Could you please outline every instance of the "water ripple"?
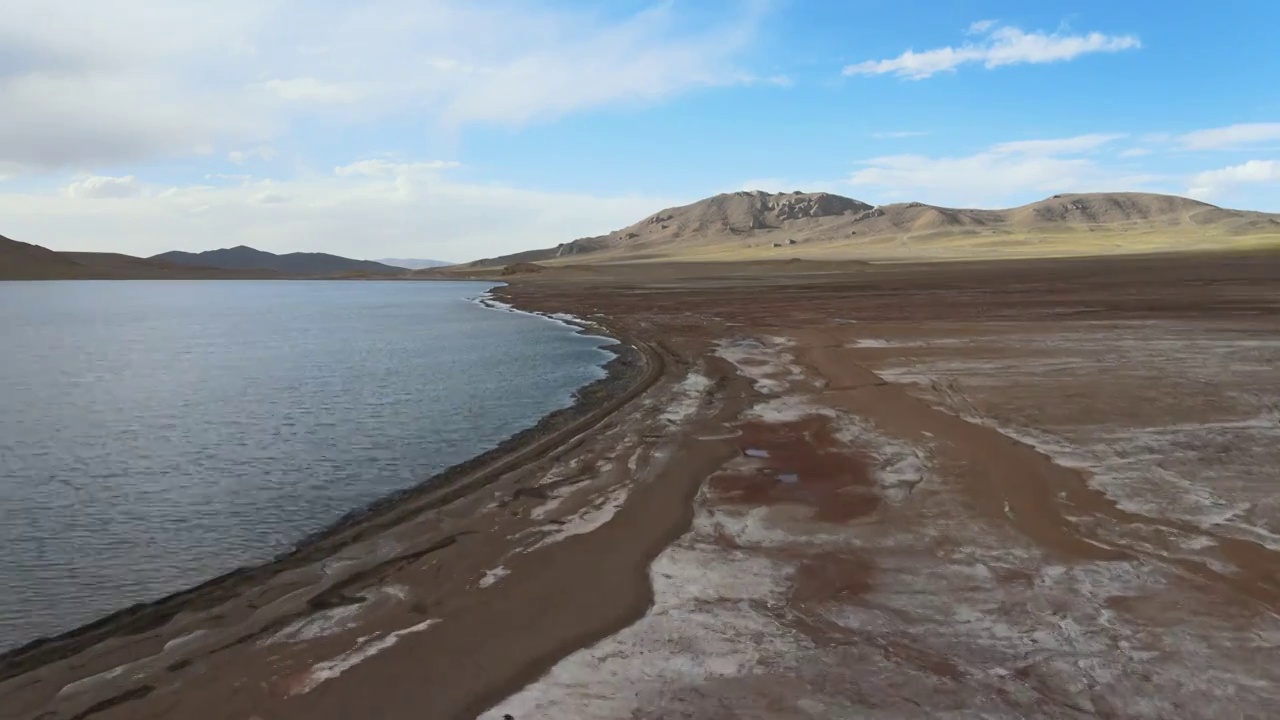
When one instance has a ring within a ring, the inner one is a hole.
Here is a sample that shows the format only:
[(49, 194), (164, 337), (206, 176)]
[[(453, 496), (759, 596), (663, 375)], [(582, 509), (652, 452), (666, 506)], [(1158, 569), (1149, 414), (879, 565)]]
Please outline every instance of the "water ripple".
[(488, 287), (477, 283), (276, 282), (166, 282), (0, 282), (0, 509), (0, 649), (72, 627), (130, 604), (151, 600), (234, 568), (270, 558), (343, 514), (486, 450), (572, 399), (573, 390), (601, 376), (602, 341), (529, 316), (488, 310), (467, 301)]

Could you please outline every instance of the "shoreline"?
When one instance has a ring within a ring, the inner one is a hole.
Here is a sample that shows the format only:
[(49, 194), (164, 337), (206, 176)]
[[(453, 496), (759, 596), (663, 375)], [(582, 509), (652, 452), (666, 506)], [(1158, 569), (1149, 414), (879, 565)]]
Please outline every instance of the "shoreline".
[(640, 343), (631, 341), (602, 324), (579, 319), (572, 321), (509, 306), (499, 307), (485, 303), (507, 284), (500, 281), (480, 296), (469, 300), (492, 310), (517, 312), (577, 329), (577, 333), (596, 335), (616, 341), (599, 348), (614, 356), (601, 365), (605, 376), (575, 390), (572, 404), (543, 415), (535, 424), (506, 438), (496, 446), (403, 489), (388, 494), (348, 512), (322, 528), (300, 538), (291, 549), (260, 563), (242, 566), (151, 601), (133, 604), (53, 636), (40, 637), (0, 652), (0, 683), (84, 651), (110, 638), (143, 633), (159, 628), (184, 611), (210, 607), (277, 575), (324, 558), (340, 548), (400, 522), (409, 514), (431, 510), (478, 490), (499, 477), (517, 462), (530, 461), (555, 450), (558, 442), (587, 429), (614, 409), (645, 390), (657, 376), (650, 368), (657, 357)]

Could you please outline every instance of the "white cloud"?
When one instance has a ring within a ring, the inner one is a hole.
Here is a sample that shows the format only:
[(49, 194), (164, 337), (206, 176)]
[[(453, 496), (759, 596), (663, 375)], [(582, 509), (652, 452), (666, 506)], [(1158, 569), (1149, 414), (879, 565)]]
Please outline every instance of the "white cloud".
[(1094, 150), (1123, 137), (1123, 134), (1088, 134), (1068, 138), (1016, 141), (995, 144), (990, 150), (995, 153), (1007, 154), (1050, 155), (1079, 154)]
[(1117, 52), (1141, 47), (1140, 39), (1132, 35), (1110, 35), (1094, 32), (1083, 35), (1067, 35), (1037, 31), (1029, 33), (1012, 26), (996, 26), (992, 21), (980, 21), (971, 25), (970, 32), (986, 34), (985, 39), (977, 43), (966, 43), (958, 47), (944, 47), (917, 53), (909, 49), (896, 58), (847, 65), (843, 70), (845, 76), (891, 74), (915, 80), (928, 78), (940, 72), (949, 72), (964, 64), (980, 63), (988, 69), (1015, 64), (1037, 64), (1068, 61), (1085, 54)]
[[(1179, 193), (1203, 199), (1220, 199), (1235, 206), (1276, 208), (1270, 184), (1280, 182), (1280, 160), (1254, 160), (1189, 176), (1172, 174), (1162, 169), (1163, 149), (1233, 150), (1280, 137), (1280, 124), (1237, 124), (1180, 134), (1157, 132), (1141, 134), (1093, 133), (1064, 138), (999, 142), (971, 155), (939, 157), (915, 154), (885, 155), (860, 162), (861, 166), (846, 181), (846, 191), (875, 193), (871, 198), (885, 202), (915, 200), (951, 206), (1005, 207), (1059, 192), (1139, 190)], [(1124, 139), (1133, 139), (1137, 145), (1121, 149), (1114, 145)]]
[(1200, 174), (1196, 176), (1198, 181), (1208, 184), (1224, 183), (1260, 182), (1280, 180), (1280, 161), (1270, 160), (1251, 160), (1242, 164)]
[(1019, 141), (997, 144), (981, 152), (966, 156), (938, 157), (905, 154), (873, 158), (862, 162), (863, 167), (852, 174), (847, 182), (859, 191), (871, 190), (876, 201), (889, 202), (912, 200), (948, 206), (1005, 207), (1028, 202), (1054, 193), (1143, 189), (1164, 179), (1155, 174), (1138, 174), (1105, 166), (1081, 154), (1115, 139), (1109, 135), (1087, 135), (1059, 140)]
[(17, 77), (0, 85), (0, 158), (34, 169), (137, 161), (159, 156), (188, 156), (202, 154), (216, 138), (228, 136), (251, 138), (267, 131), (268, 124), (255, 125), (237, 101), (173, 88), (161, 80), (52, 76)]
[(5, 233), (58, 249), (106, 250), (147, 256), (172, 249), (201, 250), (242, 243), (274, 252), (313, 251), (368, 257), (439, 257), (459, 261), (558, 244), (573, 238), (598, 234), (626, 226), (658, 209), (697, 198), (615, 196), (537, 191), (506, 185), (456, 182), (433, 161), (377, 165), (386, 172), (323, 173), (294, 179), (176, 187), (160, 192), (145, 192), (107, 202), (88, 202), (64, 193), (0, 193), (0, 216), (5, 220)]
[(849, 179), (851, 186), (877, 189), (881, 197), (893, 201), (914, 200), (946, 205), (966, 205), (987, 206), (1007, 204), (1007, 198), (1030, 190), (1049, 195), (1072, 183), (1070, 179), (1091, 167), (1087, 161), (1050, 158), (1022, 158), (993, 153), (983, 153), (964, 157), (930, 157), (918, 155), (898, 155), (873, 158), (864, 162), (865, 167), (854, 172)]
[(384, 159), (369, 159), (354, 162), (345, 166), (336, 167), (333, 172), (339, 176), (391, 177), (408, 172), (442, 170), (460, 167), (460, 163), (453, 161), (445, 161), (439, 160), (410, 163), (402, 163)]
[(142, 194), (142, 188), (135, 176), (129, 175), (121, 177), (93, 176), (74, 181), (64, 188), (65, 195), (70, 198), (81, 199), (116, 198), (125, 198), (136, 197)]
[(274, 148), (265, 145), (245, 150), (236, 150), (228, 153), (228, 160), (235, 164), (240, 165), (255, 159), (260, 159), (265, 161), (269, 161), (273, 159), (278, 155)]
[(289, 195), (276, 191), (268, 190), (253, 196), (253, 201), (260, 204), (274, 204), (287, 202), (291, 199)]
[(127, 162), (159, 156), (190, 155), (223, 136), (251, 138), (271, 131), (271, 121), (238, 94), (213, 79), (237, 65), (218, 62), (229, 40), (256, 27), (266, 15), (266, 5), (237, 0), (218, 3), (172, 2), (159, 6), (146, 0), (120, 0), (108, 4), (71, 0), (46, 0), (31, 3), (6, 3), (0, 18), (0, 42), (5, 60), (0, 75), (0, 159), (22, 164), (29, 172), (51, 167)]
[(926, 131), (881, 131), (870, 134), (872, 137), (878, 139), (901, 139), (913, 137), (917, 137), (929, 135), (930, 133)]
[(1185, 134), (1177, 138), (1182, 148), (1190, 150), (1218, 150), (1237, 149), (1272, 141), (1280, 141), (1280, 123), (1248, 123), (1201, 130)]
[(503, 37), (487, 38), (488, 54), (458, 49), (448, 56), (475, 71), (444, 73), (444, 119), (451, 124), (474, 122), (519, 125), (538, 120), (553, 119), (581, 109), (603, 105), (647, 103), (697, 88), (759, 82), (755, 75), (738, 70), (733, 59), (746, 48), (760, 17), (762, 3), (749, 3), (744, 11), (728, 15), (732, 22), (690, 30), (676, 13), (674, 3), (661, 4), (608, 26), (586, 17), (558, 16), (554, 21), (536, 23), (534, 27), (512, 26), (504, 22), (499, 36), (509, 36), (513, 46), (527, 48), (523, 53), (502, 52), (496, 44)]
[(0, 108), (0, 162), (14, 162), (29, 170), (93, 167), (241, 148), (282, 136), (299, 119), (318, 118), (337, 123), (391, 118), (399, 125), (454, 127), (471, 123), (526, 124), (601, 106), (656, 102), (698, 88), (740, 84), (790, 82), (782, 75), (756, 75), (740, 64), (766, 6), (759, 0), (732, 14), (687, 13), (680, 4), (658, 2), (648, 10), (621, 16), (586, 7), (558, 8), (503, 0), (369, 0), (359, 3), (313, 3), (306, 0), (224, 0), (220, 2), (125, 0), (98, 4), (82, 0), (7, 3), (0, 17)]
[(284, 80), (274, 79), (260, 83), (255, 86), (265, 90), (287, 101), (327, 104), (346, 104), (359, 102), (367, 97), (371, 92), (369, 87), (361, 83), (342, 83), (325, 81), (310, 77), (301, 77)]
[(972, 22), (967, 29), (967, 34), (985, 34), (993, 28), (997, 26), (999, 21), (994, 19), (987, 19)]
[(1188, 195), (1202, 199), (1217, 197), (1226, 189), (1240, 185), (1275, 182), (1280, 183), (1280, 161), (1272, 160), (1251, 160), (1241, 164), (1199, 173), (1192, 178)]

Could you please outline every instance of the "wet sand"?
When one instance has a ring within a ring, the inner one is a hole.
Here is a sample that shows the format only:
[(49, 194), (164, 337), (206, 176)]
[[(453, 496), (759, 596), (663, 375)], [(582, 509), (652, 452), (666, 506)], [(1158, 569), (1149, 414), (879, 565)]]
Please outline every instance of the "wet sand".
[(884, 267), (810, 263), (560, 270), (519, 278), (502, 293), (520, 308), (592, 319), (637, 348), (634, 371), (585, 405), (571, 423), (526, 437), (434, 492), (422, 490), (352, 523), (292, 561), (172, 602), (146, 623), (118, 623), (0, 663), (0, 718), (418, 718), (921, 717), (1268, 717), (1280, 700), (1280, 504), (1274, 499), (1280, 438), (1280, 256), (1266, 255)]

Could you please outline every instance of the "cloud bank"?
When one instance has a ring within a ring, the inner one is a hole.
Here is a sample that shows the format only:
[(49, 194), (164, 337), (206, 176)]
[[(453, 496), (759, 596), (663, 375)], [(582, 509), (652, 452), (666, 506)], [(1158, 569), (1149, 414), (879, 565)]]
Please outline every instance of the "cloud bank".
[(483, 3), (460, 0), (369, 0), (359, 3), (316, 3), (305, 0), (171, 0), (160, 5), (146, 0), (43, 0), (6, 4), (0, 26), (0, 161), (31, 171), (124, 163), (231, 151), (268, 144), (302, 118), (322, 117), (339, 123), (397, 116), (426, 128), (484, 123), (517, 127), (603, 106), (645, 104), (705, 87), (780, 81), (777, 77), (758, 78), (740, 63), (766, 7), (759, 2), (697, 22), (679, 13), (675, 4), (665, 2), (631, 14), (607, 16), (588, 9), (565, 10), (511, 0)]

